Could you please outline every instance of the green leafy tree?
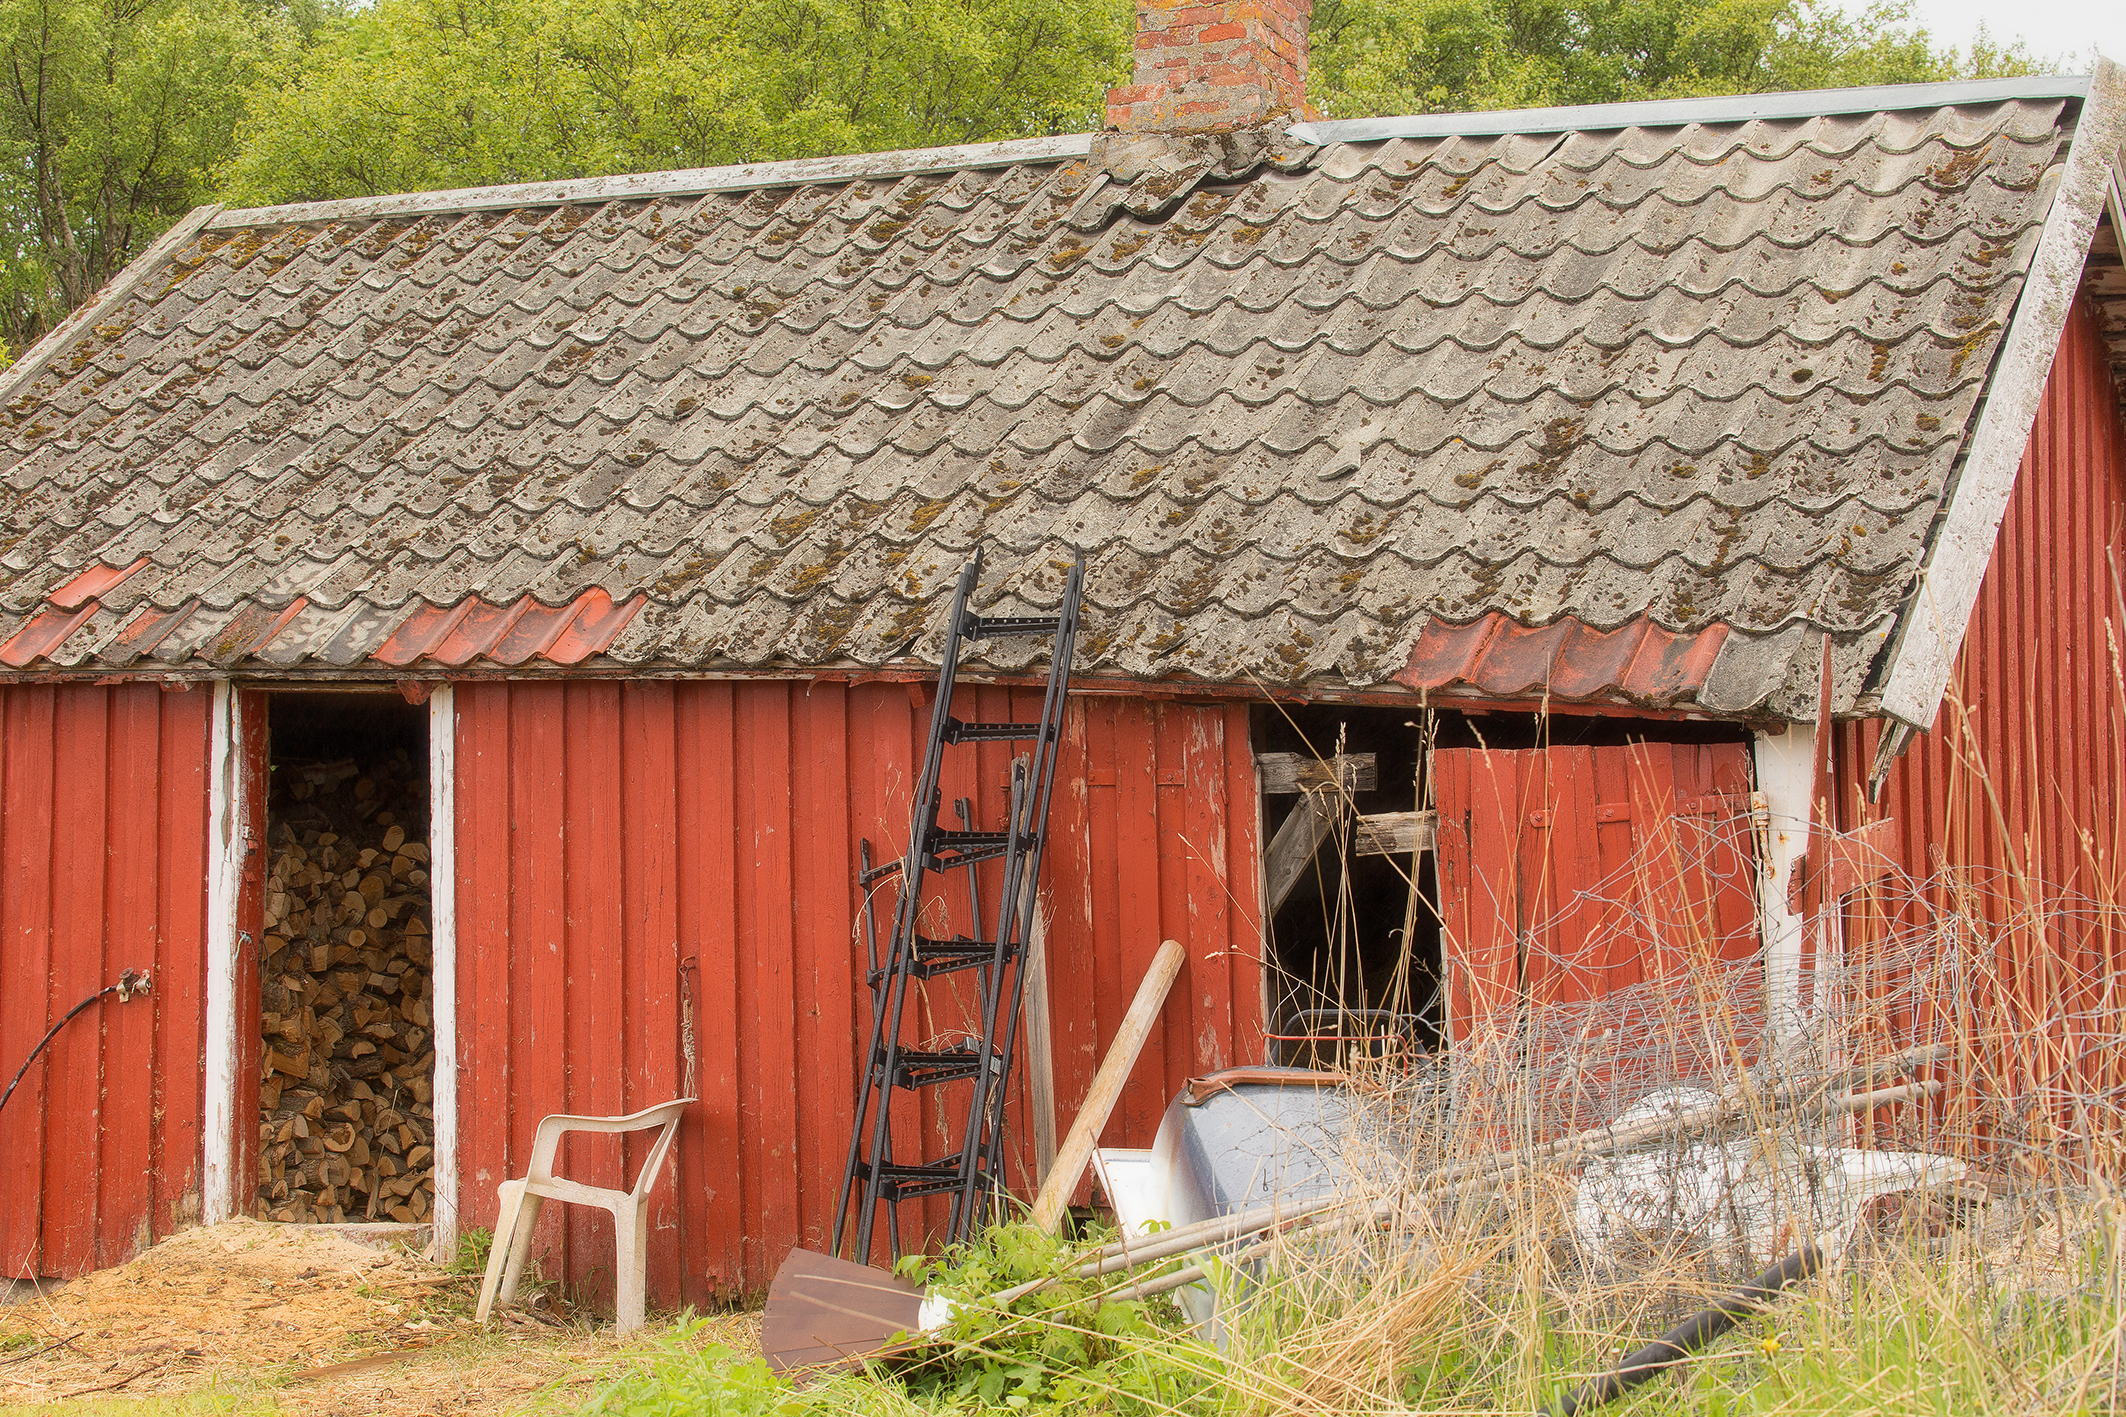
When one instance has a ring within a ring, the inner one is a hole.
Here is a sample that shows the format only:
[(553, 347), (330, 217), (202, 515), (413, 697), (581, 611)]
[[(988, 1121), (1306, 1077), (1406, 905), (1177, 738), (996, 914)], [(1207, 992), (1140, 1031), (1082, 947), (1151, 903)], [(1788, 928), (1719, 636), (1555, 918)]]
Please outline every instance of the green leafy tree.
[(294, 43), (295, 27), (284, 13), (246, 0), (0, 0), (0, 279), (0, 334), (18, 350), (75, 307), (194, 204), (207, 200), (247, 93), (271, 50)]
[(255, 99), (226, 182), (231, 201), (262, 203), (934, 145), (1084, 129), (1096, 120), (1104, 89), (1127, 70), (1129, 0), (376, 0), (307, 53), (293, 55)]
[(1820, 0), (1320, 0), (1314, 13), (1311, 72), (1314, 101), (1327, 116), (1338, 117), (1561, 105), (1910, 82), (2034, 72), (2038, 63), (2019, 45), (2000, 47), (1981, 33), (1968, 52), (1937, 47), (1925, 30), (1910, 27), (1908, 5), (1882, 0), (1856, 18)]

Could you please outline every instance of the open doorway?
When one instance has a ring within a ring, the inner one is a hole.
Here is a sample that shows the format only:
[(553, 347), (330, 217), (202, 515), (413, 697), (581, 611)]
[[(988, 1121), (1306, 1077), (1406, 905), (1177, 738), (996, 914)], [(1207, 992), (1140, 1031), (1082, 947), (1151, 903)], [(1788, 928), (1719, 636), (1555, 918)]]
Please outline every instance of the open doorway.
[(276, 693), (268, 696), (267, 858), (261, 950), (259, 1176), (255, 1213), (266, 1220), (316, 1223), (427, 1222), (434, 1211), (434, 1070), (427, 710), (390, 693)]
[[(1267, 888), (1271, 894), (1273, 1056), (1295, 1062), (1328, 1063), (1337, 1050), (1300, 1041), (1372, 1034), (1389, 1023), (1403, 1044), (1423, 1052), (1436, 1048), (1441, 1029), (1439, 916), (1421, 774), (1424, 725), (1414, 710), (1309, 705), (1268, 707), (1257, 714), (1254, 743), (1263, 774)], [(1342, 762), (1342, 790), (1323, 788), (1337, 777), (1329, 762)]]

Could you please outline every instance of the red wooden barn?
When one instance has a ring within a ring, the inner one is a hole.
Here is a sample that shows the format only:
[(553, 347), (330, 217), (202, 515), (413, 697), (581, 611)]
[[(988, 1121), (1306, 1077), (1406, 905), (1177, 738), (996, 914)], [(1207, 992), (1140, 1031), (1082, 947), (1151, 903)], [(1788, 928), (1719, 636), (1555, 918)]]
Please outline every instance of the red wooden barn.
[[(1044, 875), (1057, 1092), (1066, 1121), (1157, 943), (1180, 938), (1192, 960), (1107, 1137), (1141, 1145), (1186, 1075), (1263, 1056), (1266, 1026), (1311, 1003), (1378, 1003), (1385, 964), (1408, 965), (1427, 1044), (1451, 1050), (1485, 990), (1518, 990), (1515, 901), (1598, 868), (1611, 835), (1656, 810), (1734, 820), (1756, 792), (1776, 830), (1726, 838), (1720, 917), (1778, 1005), (1803, 945), (1788, 893), (1822, 742), (1845, 789), (1880, 778), (1909, 856), (1983, 849), (1949, 824), (1953, 735), (1935, 731), (1952, 684), (2049, 831), (2114, 808), (2119, 774), (2104, 639), (2126, 502), (2126, 294), (2119, 254), (2126, 74), (1358, 121), (1290, 121), (1303, 87), (1305, 7), (1230, 6), (1246, 36), (1173, 27), (1110, 107), (1112, 131), (957, 148), (192, 214), (4, 376), (5, 528), (0, 567), (0, 1053), (9, 1072), (59, 1014), (129, 968), (153, 971), (145, 1000), (107, 999), (63, 1030), (0, 1119), (0, 1260), (9, 1276), (79, 1274), (188, 1222), (273, 1212), (290, 1192), (283, 1123), (359, 1045), (402, 1080), (313, 1129), (425, 1108), (420, 1147), (363, 1144), (371, 1187), (420, 1167), (434, 1188), (387, 1197), (450, 1237), (484, 1223), (546, 1112), (615, 1113), (697, 1091), (657, 1213), (652, 1292), (667, 1302), (749, 1289), (830, 1227), (867, 1019), (853, 880), (862, 839), (898, 854), (946, 595), (978, 545), (996, 605), (1052, 607), (1072, 550), (1088, 557), (1086, 620)], [(1337, 751), (1371, 762), (1357, 804), (1390, 824), (1306, 865), (1303, 811), (1293, 762)], [(380, 782), (398, 793), (393, 845), (328, 863), (327, 797), (374, 827)], [(1533, 820), (1586, 844), (1547, 885), (1519, 881), (1516, 837)], [(1038, 664), (978, 665), (986, 717), (1012, 713)], [(948, 786), (994, 814), (1008, 769), (1002, 746)], [(401, 1012), (315, 1034), (313, 1017), (382, 986)], [(548, 1238), (576, 1279), (607, 1263), (587, 1220)], [(1403, 881), (1424, 802), (1437, 801), (1437, 860)], [(352, 936), (378, 917), (406, 952), (381, 973)]]

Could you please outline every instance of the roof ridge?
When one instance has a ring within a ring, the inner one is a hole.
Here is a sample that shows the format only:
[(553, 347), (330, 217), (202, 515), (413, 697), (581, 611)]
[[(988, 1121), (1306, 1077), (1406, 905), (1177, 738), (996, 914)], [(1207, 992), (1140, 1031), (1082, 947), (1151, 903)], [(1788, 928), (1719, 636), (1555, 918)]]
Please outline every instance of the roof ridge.
[[(1093, 155), (1094, 133), (951, 146), (331, 200), (219, 211), (206, 226), (215, 231), (319, 221), (429, 215), (748, 190), (1076, 159)], [(1897, 111), (2033, 99), (2086, 97), (2091, 80), (2085, 75), (2054, 75), (1591, 105), (1305, 122), (1289, 125), (1284, 135), (1315, 146), (1413, 137), (1500, 136)]]
[(1409, 138), (1497, 136), (1748, 122), (1753, 120), (1822, 117), (2033, 100), (2087, 98), (2091, 82), (2089, 75), (2038, 75), (2002, 79), (1874, 86), (1711, 97), (1652, 100), (1604, 104), (1307, 122), (1291, 125), (1286, 134), (1298, 141), (1321, 145)]
[(1094, 134), (1084, 133), (934, 148), (845, 155), (577, 179), (350, 198), (223, 211), (208, 224), (214, 230), (350, 219), (369, 219), (617, 201), (966, 171), (970, 169), (1066, 161), (1091, 155)]

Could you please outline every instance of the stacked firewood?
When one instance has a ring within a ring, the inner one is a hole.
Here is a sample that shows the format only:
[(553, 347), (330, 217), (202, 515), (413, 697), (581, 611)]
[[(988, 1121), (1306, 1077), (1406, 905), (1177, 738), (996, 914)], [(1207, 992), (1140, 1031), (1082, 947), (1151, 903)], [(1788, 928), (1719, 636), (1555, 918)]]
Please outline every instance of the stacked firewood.
[(426, 821), (425, 782), (402, 750), (374, 764), (338, 763), (287, 767), (277, 772), (269, 818), (270, 875), (266, 883), (262, 950), (260, 1180), (257, 1212), (267, 1220), (329, 1223), (428, 1220), (433, 1206), (433, 1073), (429, 864), (428, 846), (408, 834)]

